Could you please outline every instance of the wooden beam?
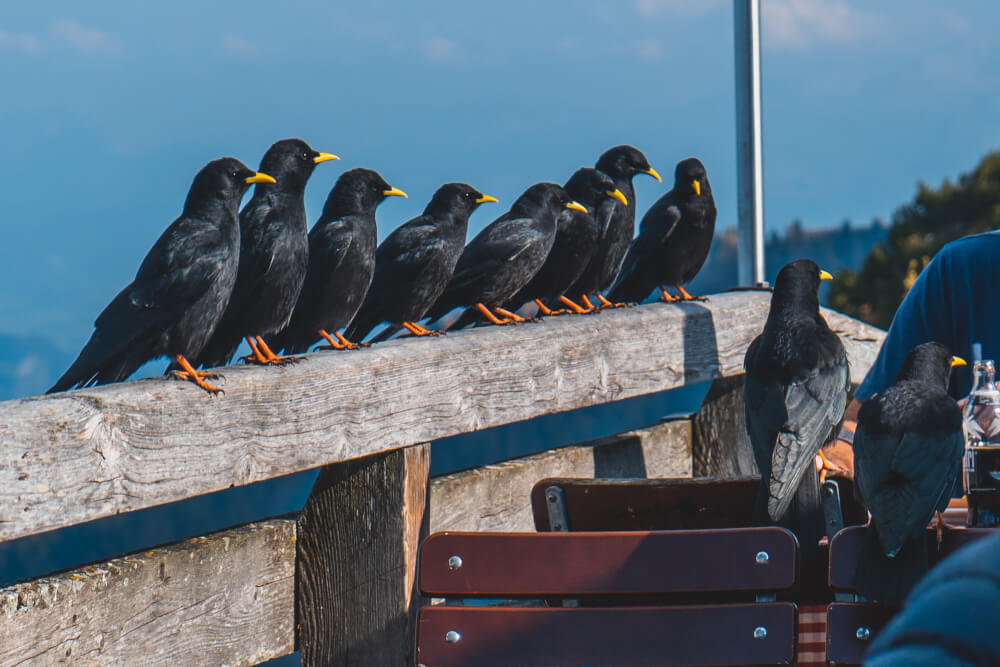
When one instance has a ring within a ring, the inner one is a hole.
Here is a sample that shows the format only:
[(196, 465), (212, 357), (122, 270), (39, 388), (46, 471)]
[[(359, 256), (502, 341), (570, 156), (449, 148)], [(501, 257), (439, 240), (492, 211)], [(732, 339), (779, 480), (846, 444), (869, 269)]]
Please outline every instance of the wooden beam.
[(739, 478), (759, 475), (746, 429), (743, 396), (744, 376), (715, 379), (696, 414), (692, 417), (693, 433), (692, 443), (693, 473), (695, 477)]
[[(542, 323), (457, 332), (441, 338), (392, 341), (354, 352), (312, 354), (298, 364), (280, 368), (226, 367), (225, 395), (213, 398), (187, 381), (146, 379), (65, 393), (0, 403), (0, 540), (7, 540), (435, 439), (741, 373), (744, 350), (762, 328), (770, 297), (765, 291), (716, 294), (708, 303), (655, 304), (585, 316), (553, 318)], [(829, 323), (846, 336), (854, 375), (864, 372), (883, 333), (849, 318), (828, 312)]]
[(298, 643), (302, 665), (370, 666), (369, 665), (413, 665), (412, 651), (420, 599), (416, 584), (417, 550), (428, 531), (427, 498), (430, 445), (421, 445), (324, 468), (317, 479), (298, 523), (297, 596)]
[(535, 531), (530, 496), (537, 480), (549, 477), (571, 477), (600, 479), (690, 477), (692, 469), (690, 419), (668, 420), (645, 428), (531, 456), (476, 468), (435, 478), (431, 482), (430, 519), (431, 531)]
[(253, 665), (294, 651), (294, 591), (295, 521), (286, 519), (264, 521), (229, 530), (0, 589), (0, 664), (172, 665), (199, 664)]

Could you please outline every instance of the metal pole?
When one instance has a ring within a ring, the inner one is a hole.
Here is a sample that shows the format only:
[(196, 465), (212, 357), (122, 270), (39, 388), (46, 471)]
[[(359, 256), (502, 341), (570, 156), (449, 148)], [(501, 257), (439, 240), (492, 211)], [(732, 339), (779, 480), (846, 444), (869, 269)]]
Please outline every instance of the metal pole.
[(760, 0), (734, 0), (734, 32), (738, 182), (738, 215), (739, 235), (738, 258), (738, 277), (740, 285), (749, 286), (765, 284), (761, 128), (760, 51)]

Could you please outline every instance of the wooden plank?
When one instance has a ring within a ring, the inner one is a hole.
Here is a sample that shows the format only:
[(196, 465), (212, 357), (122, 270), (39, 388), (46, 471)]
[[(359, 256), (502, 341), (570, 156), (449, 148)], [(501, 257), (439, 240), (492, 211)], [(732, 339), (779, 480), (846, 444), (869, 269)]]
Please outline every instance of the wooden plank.
[(264, 521), (27, 582), (0, 589), (0, 664), (153, 665), (205, 664), (251, 665), (294, 652), (294, 591), (295, 521), (286, 519)]
[[(435, 597), (473, 597), (502, 598), (657, 593), (778, 590), (790, 588), (796, 580), (798, 545), (793, 534), (779, 526), (714, 530), (668, 531), (511, 533), (481, 532), (434, 533), (423, 543), (420, 565), (420, 590)], [(763, 551), (770, 557), (763, 563), (756, 556)]]
[(421, 602), (416, 585), (417, 550), (427, 532), (428, 519), (426, 509), (430, 445), (422, 445), (323, 468), (301, 514), (298, 527), (297, 594), (298, 643), (302, 665), (411, 665), (417, 614)]
[[(578, 667), (583, 664), (622, 667), (677, 667), (762, 664), (788, 665), (794, 660), (796, 641), (796, 606), (788, 601), (762, 604), (698, 605), (670, 607), (582, 608), (425, 607), (420, 615), (419, 667)], [(458, 633), (458, 640), (450, 642), (445, 638), (450, 631)], [(766, 628), (763, 636), (755, 628)]]
[[(585, 316), (555, 318), (536, 324), (462, 331), (442, 338), (392, 341), (356, 352), (312, 354), (298, 364), (278, 368), (230, 367), (225, 370), (225, 395), (214, 398), (187, 382), (151, 378), (55, 395), (0, 402), (0, 541), (19, 537), (430, 440), (741, 373), (744, 350), (761, 329), (770, 299), (766, 292), (716, 294), (708, 303), (655, 304)], [(882, 332), (848, 318), (830, 313), (829, 322), (846, 335), (854, 376), (873, 354)]]
[(689, 477), (691, 473), (691, 425), (688, 419), (666, 421), (641, 429), (535, 455), (438, 477), (431, 480), (430, 523), (432, 532), (452, 530), (505, 531), (534, 531), (530, 496), (532, 488), (538, 480), (548, 477), (607, 478), (633, 476), (654, 478), (675, 477)]

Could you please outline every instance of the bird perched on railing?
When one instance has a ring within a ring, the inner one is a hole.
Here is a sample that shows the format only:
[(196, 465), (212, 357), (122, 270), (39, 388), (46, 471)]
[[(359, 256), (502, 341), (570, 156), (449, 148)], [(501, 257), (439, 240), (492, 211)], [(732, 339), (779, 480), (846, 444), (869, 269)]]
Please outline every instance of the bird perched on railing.
[(919, 345), (908, 354), (891, 386), (871, 396), (860, 408), (854, 442), (854, 476), (857, 493), (872, 515), (858, 560), (855, 582), (858, 592), (867, 598), (889, 604), (899, 604), (928, 567), (928, 557), (924, 529), (937, 514), (939, 531), (945, 526), (941, 513), (948, 505), (951, 490), (961, 470), (964, 443), (961, 411), (947, 391), (952, 367), (966, 364), (942, 345), (933, 342)]
[(437, 320), (458, 306), (468, 308), (450, 328), (459, 328), (475, 321), (481, 316), (493, 324), (507, 324), (525, 319), (501, 307), (531, 280), (544, 263), (554, 241), (556, 232), (556, 216), (565, 208), (587, 212), (584, 207), (571, 199), (562, 187), (553, 183), (538, 183), (530, 187), (515, 201), (510, 210), (484, 228), (463, 250), (449, 284), (428, 314)]
[(505, 306), (510, 310), (515, 310), (529, 301), (535, 301), (541, 314), (548, 315), (553, 313), (549, 307), (558, 299), (573, 312), (581, 313), (590, 311), (565, 296), (566, 291), (577, 281), (596, 251), (600, 231), (594, 214), (606, 199), (619, 202), (620, 206), (628, 206), (628, 200), (610, 177), (594, 168), (581, 168), (575, 172), (563, 187), (571, 197), (586, 208), (586, 212), (573, 209), (564, 209), (558, 215), (556, 237), (544, 264), (528, 284), (521, 289)]
[(595, 167), (612, 178), (617, 189), (622, 192), (628, 203), (625, 207), (613, 200), (605, 200), (596, 208), (595, 215), (600, 230), (600, 234), (596, 249), (590, 261), (578, 280), (565, 294), (572, 300), (581, 299), (587, 307), (593, 307), (588, 296), (596, 296), (606, 306), (611, 305), (600, 293), (611, 285), (618, 273), (634, 234), (636, 203), (632, 180), (635, 175), (645, 173), (660, 181), (661, 177), (650, 165), (643, 153), (632, 146), (622, 145), (609, 149), (599, 157)]
[(761, 478), (755, 511), (755, 522), (782, 524), (795, 532), (806, 557), (813, 555), (826, 529), (820, 497), (820, 479), (814, 462), (821, 447), (832, 439), (838, 431), (845, 411), (850, 379), (845, 347), (820, 314), (818, 292), (820, 281), (832, 277), (810, 260), (800, 259), (784, 266), (777, 276), (767, 319), (762, 333), (752, 341), (745, 355), (744, 407), (747, 430)]
[(261, 364), (280, 364), (286, 361), (272, 352), (263, 339), (283, 329), (288, 323), (304, 280), (308, 258), (307, 226), (304, 199), (306, 184), (316, 165), (324, 161), (339, 159), (336, 155), (315, 151), (301, 139), (285, 139), (272, 144), (261, 160), (261, 170), (273, 176), (277, 183), (258, 184), (252, 197), (240, 214), (240, 239), (239, 266), (235, 287), (223, 317), (209, 343), (197, 358), (197, 365), (207, 367), (229, 364), (243, 337), (253, 351), (246, 361)]
[(289, 354), (304, 352), (321, 336), (329, 343), (323, 349), (356, 349), (356, 345), (338, 332), (355, 316), (369, 290), (374, 272), (377, 237), (375, 210), (388, 196), (407, 197), (405, 193), (386, 182), (382, 176), (370, 169), (356, 168), (342, 174), (329, 193), (321, 215), (308, 234), (309, 257), (307, 274), (287, 330), (277, 336), (276, 344)]
[[(655, 288), (659, 287), (662, 301), (692, 300), (697, 298), (690, 295), (682, 286), (694, 278), (705, 262), (713, 239), (717, 211), (705, 168), (698, 158), (688, 158), (678, 163), (675, 170), (675, 181), (672, 189), (651, 206), (642, 219), (638, 236), (633, 240), (614, 285), (610, 288), (607, 298), (614, 302), (639, 302), (646, 298)], [(665, 289), (666, 285), (675, 286), (681, 297), (671, 296)]]
[(483, 194), (465, 183), (449, 183), (438, 188), (422, 214), (408, 221), (389, 234), (376, 250), (374, 277), (365, 301), (345, 332), (346, 339), (360, 342), (381, 322), (390, 322), (371, 342), (377, 342), (388, 338), (404, 327), (414, 335), (419, 336), (434, 334), (418, 324), (447, 286), (464, 247), (470, 214), (482, 203), (498, 201), (493, 197)]
[(145, 257), (132, 283), (122, 290), (96, 319), (94, 332), (76, 360), (48, 392), (124, 380), (148, 360), (167, 354), (180, 369), (178, 375), (213, 393), (221, 390), (205, 381), (214, 375), (196, 371), (188, 361), (196, 359), (216, 327), (230, 297), (236, 278), (240, 237), (238, 210), (241, 198), (252, 183), (275, 182), (268, 174), (255, 172), (234, 158), (224, 158), (208, 163), (195, 177), (186, 199), (182, 214), (162, 234)]

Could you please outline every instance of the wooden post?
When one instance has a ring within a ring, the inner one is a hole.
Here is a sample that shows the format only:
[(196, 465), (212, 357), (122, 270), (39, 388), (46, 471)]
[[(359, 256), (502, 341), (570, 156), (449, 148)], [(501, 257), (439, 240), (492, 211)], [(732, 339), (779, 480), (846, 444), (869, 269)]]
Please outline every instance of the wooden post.
[(416, 577), (417, 552), (429, 526), (427, 506), (430, 446), (425, 444), (323, 467), (299, 518), (297, 536), (296, 601), (298, 645), (302, 665), (377, 665), (389, 667), (411, 665), (417, 612), (420, 605)]
[(745, 477), (759, 474), (746, 430), (743, 400), (743, 375), (717, 379), (713, 382), (698, 411), (692, 419), (693, 435), (692, 442), (693, 472), (695, 477)]

